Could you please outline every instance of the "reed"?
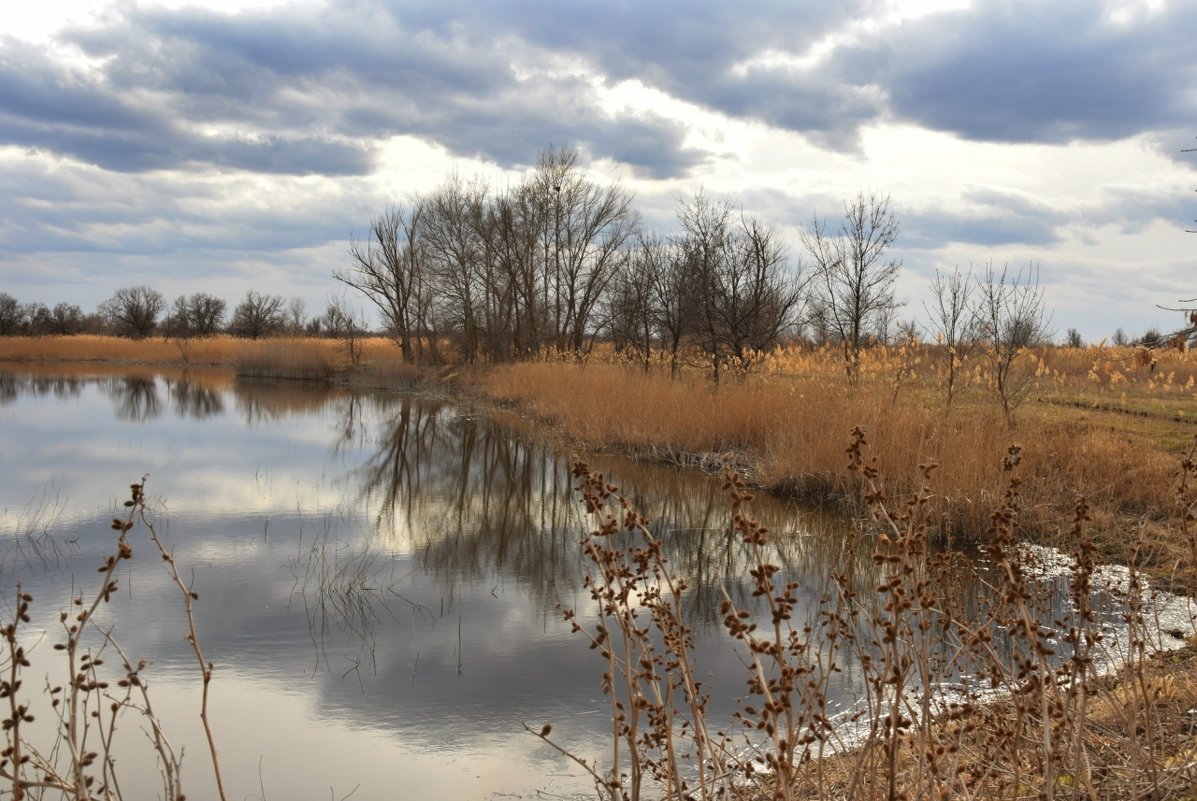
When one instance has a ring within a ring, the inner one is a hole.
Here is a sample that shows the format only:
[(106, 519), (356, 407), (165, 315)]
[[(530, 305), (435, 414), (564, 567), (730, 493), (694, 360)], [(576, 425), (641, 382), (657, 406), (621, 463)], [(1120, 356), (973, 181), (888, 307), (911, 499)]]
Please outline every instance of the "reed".
[(950, 411), (937, 402), (937, 384), (905, 386), (897, 400), (879, 382), (893, 376), (866, 362), (860, 385), (853, 387), (823, 367), (823, 354), (814, 354), (810, 370), (798, 366), (715, 385), (694, 374), (672, 380), (667, 373), (643, 371), (616, 364), (520, 364), (493, 369), (479, 379), (483, 393), (553, 422), (568, 438), (591, 448), (611, 448), (647, 457), (690, 463), (703, 454), (730, 454), (758, 486), (811, 498), (856, 498), (855, 482), (841, 471), (844, 432), (854, 424), (869, 432), (873, 457), (885, 476), (887, 493), (911, 492), (921, 484), (920, 464), (931, 459), (941, 466), (934, 505), (940, 530), (955, 537), (980, 538), (987, 524), (987, 506), (1002, 494), (999, 463), (1011, 438), (1026, 442), (1024, 492), (1029, 510), (1023, 524), (1047, 537), (1061, 529), (1055, 522), (1078, 492), (1090, 498), (1097, 523), (1112, 531), (1145, 518), (1158, 524), (1173, 505), (1174, 439), (1190, 435), (1185, 424), (1167, 421), (1165, 438), (1157, 428), (1163, 421), (1036, 403), (1023, 410), (1017, 428), (1012, 432), (993, 403), (982, 394), (963, 392)]
[(331, 350), (326, 341), (311, 339), (273, 339), (254, 342), (252, 347), (242, 347), (237, 354), (234, 367), (237, 377), (328, 381), (345, 368), (346, 362)]
[[(3, 749), (0, 753), (0, 777), (13, 800), (58, 798), (85, 801), (143, 797), (145, 776), (129, 776), (118, 758), (116, 731), (128, 725), (142, 727), (158, 765), (161, 798), (183, 801), (182, 750), (173, 746), (152, 706), (145, 659), (131, 659), (121, 647), (112, 626), (97, 622), (97, 613), (118, 590), (120, 565), (135, 556), (130, 534), (140, 523), (149, 543), (163, 561), (180, 594), (188, 630), (187, 640), (196, 658), (203, 684), (199, 713), (208, 742), (211, 765), (219, 798), (226, 799), (215, 738), (208, 716), (208, 698), (214, 667), (204, 659), (193, 615), (193, 603), (200, 597), (185, 581), (145, 511), (144, 481), (132, 484), (125, 516), (112, 519), (112, 527), (119, 534), (113, 551), (98, 568), (100, 578), (93, 592), (80, 591), (60, 614), (58, 634), (49, 634), (58, 663), (48, 675), (44, 694), (31, 693), (24, 679), (32, 664), (30, 642), (42, 639), (26, 629), (32, 624), (33, 595), (15, 587), (12, 617), (0, 629), (0, 703), (3, 707)], [(28, 732), (37, 715), (45, 715), (55, 723), (45, 734)], [(109, 653), (116, 654), (120, 668), (108, 668)], [(53, 685), (53, 671), (60, 671), (64, 683)]]
[[(1190, 799), (1197, 772), (1197, 737), (1185, 722), (1197, 694), (1191, 675), (1192, 647), (1178, 668), (1152, 657), (1150, 644), (1161, 637), (1152, 624), (1148, 594), (1130, 548), (1127, 571), (1115, 582), (1097, 568), (1086, 500), (1078, 498), (1071, 512), (1067, 604), (1059, 611), (1043, 554), (1018, 544), (1025, 465), (1021, 447), (1008, 446), (998, 467), (1005, 487), (988, 515), (988, 599), (974, 611), (957, 607), (944, 587), (964, 579), (952, 553), (930, 548), (937, 466), (924, 462), (920, 487), (905, 497), (887, 495), (862, 429), (857, 428), (847, 451), (849, 470), (863, 486), (871, 523), (860, 531), (855, 547), (872, 547), (881, 576), (874, 587), (863, 587), (846, 564), (805, 617), (798, 610), (812, 591), (785, 577), (770, 555), (771, 533), (750, 514), (752, 495), (734, 469), (723, 473), (731, 528), (752, 552), (755, 607), (723, 598), (723, 624), (745, 667), (745, 692), (733, 721), (711, 721), (682, 607), (686, 577), (667, 561), (649, 523), (602, 475), (581, 462), (575, 468), (581, 502), (595, 524), (581, 544), (593, 567), (585, 582), (595, 609), (592, 617), (564, 608), (563, 614), (604, 666), (602, 687), (610, 702), (611, 752), (605, 760), (584, 759), (555, 738), (552, 723), (524, 728), (582, 767), (594, 780), (597, 797), (614, 801), (652, 799), (850, 799)], [(1091, 601), (1098, 585), (1122, 601), (1122, 635), (1099, 623)], [(836, 714), (830, 696), (839, 672), (848, 669), (864, 683), (853, 707)]]

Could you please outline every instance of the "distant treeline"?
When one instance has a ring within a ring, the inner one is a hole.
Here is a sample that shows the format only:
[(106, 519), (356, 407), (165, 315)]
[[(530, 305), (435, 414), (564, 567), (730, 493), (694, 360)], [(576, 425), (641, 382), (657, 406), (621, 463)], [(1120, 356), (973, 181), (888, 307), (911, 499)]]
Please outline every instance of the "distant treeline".
[(347, 311), (341, 301), (333, 301), (322, 316), (308, 317), (304, 300), (249, 291), (228, 317), (224, 299), (202, 292), (178, 297), (169, 307), (163, 294), (145, 285), (120, 289), (90, 313), (85, 313), (77, 304), (59, 303), (52, 307), (38, 302), (23, 304), (7, 293), (0, 292), (0, 336), (68, 336), (82, 334), (104, 334), (142, 338), (152, 335), (180, 338), (205, 337), (225, 333), (253, 339), (277, 335), (340, 335), (345, 333)]

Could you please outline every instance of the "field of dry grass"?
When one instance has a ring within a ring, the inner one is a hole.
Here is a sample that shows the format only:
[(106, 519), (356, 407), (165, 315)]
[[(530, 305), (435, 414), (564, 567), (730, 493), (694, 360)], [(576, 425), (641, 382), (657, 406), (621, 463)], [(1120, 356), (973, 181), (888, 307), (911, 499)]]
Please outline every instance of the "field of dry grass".
[[(296, 378), (327, 378), (350, 367), (350, 358), (346, 344), (341, 340), (299, 337), (250, 340), (227, 336), (181, 340), (160, 338), (137, 340), (111, 336), (81, 335), (70, 337), (0, 337), (0, 361), (39, 362), (97, 362), (135, 364), (243, 368), (251, 373)], [(394, 360), (392, 343), (384, 338), (363, 339), (363, 361), (383, 364)]]
[[(1154, 368), (1131, 349), (1053, 349), (1028, 366), (1026, 394), (1010, 426), (993, 396), (986, 366), (979, 360), (965, 360), (954, 403), (946, 406), (944, 356), (936, 347), (870, 350), (858, 385), (847, 382), (833, 350), (784, 350), (770, 355), (756, 373), (715, 385), (697, 371), (675, 381), (664, 371), (645, 373), (636, 367), (594, 360), (587, 364), (527, 363), (494, 368), (479, 379), (483, 392), (558, 423), (570, 438), (595, 448), (615, 448), (663, 458), (698, 453), (733, 453), (755, 482), (768, 487), (813, 496), (840, 495), (847, 489), (844, 450), (852, 427), (863, 426), (891, 494), (909, 492), (920, 482), (919, 464), (929, 460), (938, 464), (935, 485), (945, 530), (958, 534), (983, 532), (991, 503), (1001, 492), (1000, 464), (1009, 444), (1022, 444), (1026, 469), (1024, 489), (1032, 524), (1050, 538), (1054, 522), (1066, 518), (1078, 492), (1089, 498), (1098, 521), (1114, 539), (1129, 526), (1165, 524), (1173, 513), (1178, 464), (1197, 431), (1197, 357), (1190, 353), (1156, 352)], [(1159, 554), (1162, 561), (1189, 554), (1186, 542), (1175, 553)]]

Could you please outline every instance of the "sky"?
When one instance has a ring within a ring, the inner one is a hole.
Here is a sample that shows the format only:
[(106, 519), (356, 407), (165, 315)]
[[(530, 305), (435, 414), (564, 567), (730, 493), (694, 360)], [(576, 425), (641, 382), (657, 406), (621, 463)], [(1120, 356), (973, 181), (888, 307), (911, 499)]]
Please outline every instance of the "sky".
[(454, 172), (503, 188), (523, 178), (546, 146), (575, 147), (591, 179), (629, 188), (647, 229), (670, 232), (680, 203), (700, 189), (774, 225), (795, 265), (807, 261), (798, 234), (816, 215), (834, 222), (859, 192), (889, 195), (901, 227), (892, 255), (902, 261), (900, 319), (924, 319), (929, 280), (937, 270), (1037, 267), (1056, 337), (1074, 327), (1088, 340), (1180, 326), (1181, 315), (1159, 309), (1197, 294), (1197, 182), (1197, 103), (1197, 0), (760, 0), (751, 4), (695, 0), (395, 0), (117, 0), (40, 0), (0, 10), (0, 289), (24, 302), (74, 302), (89, 312), (120, 287), (147, 284), (172, 298), (203, 290), (235, 304), (249, 289), (303, 299), (315, 314), (340, 290), (331, 273), (349, 265), (348, 246), (384, 208), (433, 189)]

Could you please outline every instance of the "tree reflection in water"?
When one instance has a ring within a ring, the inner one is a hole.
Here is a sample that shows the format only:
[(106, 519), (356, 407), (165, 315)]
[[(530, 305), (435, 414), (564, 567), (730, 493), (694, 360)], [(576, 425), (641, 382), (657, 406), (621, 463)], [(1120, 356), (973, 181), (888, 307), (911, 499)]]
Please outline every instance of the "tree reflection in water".
[(185, 371), (182, 376), (173, 379), (168, 377), (164, 379), (175, 413), (180, 417), (188, 417), (198, 420), (223, 415), (225, 410), (222, 393), (211, 386), (199, 381), (191, 380)]
[[(376, 449), (355, 472), (360, 489), (357, 503), (372, 509), (379, 546), (419, 552), (422, 564), (451, 593), (461, 585), (514, 579), (535, 598), (541, 614), (555, 614), (559, 598), (581, 586), (585, 568), (577, 541), (592, 524), (572, 490), (571, 460), (552, 448), (516, 438), (495, 420), (437, 402), (405, 396), (395, 399), (373, 437)], [(731, 531), (729, 506), (715, 478), (607, 456), (590, 461), (601, 467), (646, 516), (676, 571), (687, 579), (686, 611), (696, 626), (719, 627), (719, 605), (725, 588), (740, 605), (754, 606), (748, 572), (751, 557), (745, 545)], [(772, 556), (788, 575), (799, 578), (810, 609), (816, 609), (831, 586), (831, 572), (845, 570), (863, 585), (877, 575), (870, 548), (849, 549), (848, 524), (841, 517), (798, 508), (763, 495), (754, 502), (755, 512), (777, 535)], [(340, 430), (362, 432), (359, 403), (349, 403)]]
[(0, 370), (0, 404), (12, 403), (23, 394), (38, 396), (50, 395), (58, 399), (78, 397), (86, 381), (82, 377), (57, 375), (31, 375)]
[(162, 406), (157, 390), (156, 380), (151, 377), (132, 376), (123, 378), (114, 378), (102, 383), (101, 387), (114, 403), (118, 418), (126, 421), (142, 423), (155, 419), (161, 414)]

